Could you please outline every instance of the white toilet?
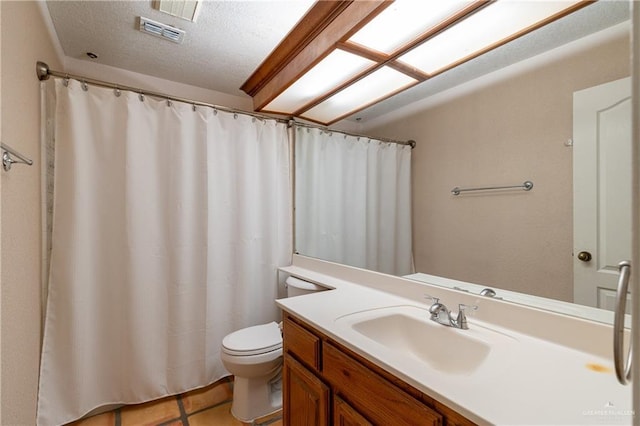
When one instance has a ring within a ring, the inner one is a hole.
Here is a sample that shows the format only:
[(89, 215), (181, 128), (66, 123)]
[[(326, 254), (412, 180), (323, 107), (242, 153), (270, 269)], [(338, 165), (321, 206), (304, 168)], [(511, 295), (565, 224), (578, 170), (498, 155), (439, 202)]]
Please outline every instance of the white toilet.
[[(282, 362), (282, 337), (280, 325), (274, 322), (267, 324), (252, 326), (234, 332), (228, 335), (223, 339), (222, 346), (221, 359), (226, 369), (235, 376), (234, 383), (233, 401), (231, 411), (234, 417), (243, 422), (250, 422), (279, 410), (282, 406), (282, 384), (281, 380)], [(326, 290), (327, 288), (292, 277), (286, 279), (287, 297), (291, 297)]]

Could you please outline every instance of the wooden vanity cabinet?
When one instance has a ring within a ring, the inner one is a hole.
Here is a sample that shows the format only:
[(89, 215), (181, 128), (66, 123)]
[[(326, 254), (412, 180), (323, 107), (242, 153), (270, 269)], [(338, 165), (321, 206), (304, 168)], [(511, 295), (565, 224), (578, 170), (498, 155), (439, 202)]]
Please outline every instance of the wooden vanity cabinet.
[(285, 313), (283, 326), (284, 340), (283, 401), (284, 424), (288, 426), (321, 426), (325, 425), (358, 426), (380, 425), (385, 426), (431, 425), (436, 426), (470, 426), (475, 424), (453, 410), (443, 405), (329, 338), (289, 313)]
[(371, 423), (337, 395), (334, 395), (333, 400), (333, 424), (340, 426), (372, 426), (372, 423)]
[(283, 389), (287, 389), (283, 393), (284, 423), (290, 425), (320, 426), (329, 425), (330, 403), (330, 390), (328, 386), (301, 364), (289, 355), (285, 353), (284, 357), (283, 378)]

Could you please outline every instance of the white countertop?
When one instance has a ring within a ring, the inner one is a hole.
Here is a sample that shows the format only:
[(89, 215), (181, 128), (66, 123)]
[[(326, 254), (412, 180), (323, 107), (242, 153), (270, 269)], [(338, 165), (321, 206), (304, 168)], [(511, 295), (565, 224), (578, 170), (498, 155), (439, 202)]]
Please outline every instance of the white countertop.
[[(280, 269), (292, 275), (330, 287), (334, 290), (277, 300), (278, 306), (300, 318), (343, 345), (478, 424), (517, 425), (607, 425), (632, 424), (631, 387), (617, 384), (612, 361), (593, 352), (580, 350), (537, 337), (539, 333), (525, 333), (521, 324), (517, 329), (469, 316), (469, 333), (487, 328), (512, 337), (506, 357), (503, 352), (500, 358), (487, 361), (471, 373), (455, 374), (440, 371), (419, 360), (398, 353), (352, 330), (337, 318), (358, 312), (395, 306), (412, 306), (427, 309), (431, 302), (402, 297), (402, 291), (391, 293), (327, 275), (294, 267)], [(455, 357), (456, 347), (441, 347)], [(441, 301), (453, 309), (455, 301)], [(599, 372), (589, 367), (595, 365), (604, 370)], [(452, 332), (463, 333), (468, 331), (451, 329)]]

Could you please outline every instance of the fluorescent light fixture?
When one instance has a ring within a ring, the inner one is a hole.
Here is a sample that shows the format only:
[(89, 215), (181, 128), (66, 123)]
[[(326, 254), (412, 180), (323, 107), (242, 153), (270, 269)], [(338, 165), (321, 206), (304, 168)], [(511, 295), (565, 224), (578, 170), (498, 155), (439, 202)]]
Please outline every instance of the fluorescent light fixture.
[(448, 0), (379, 0), (357, 1), (323, 0), (315, 3), (270, 55), (240, 88), (253, 98), (254, 110), (274, 112), (301, 117), (326, 125), (331, 124), (404, 90), (571, 13), (594, 2), (595, 0)]
[(428, 29), (436, 25), (464, 7), (470, 5), (472, 1), (451, 0), (441, 1), (407, 0), (396, 0), (393, 4), (383, 11), (348, 40), (368, 48), (389, 54), (411, 41)]
[(313, 121), (325, 123), (348, 114), (352, 111), (364, 105), (369, 105), (389, 95), (414, 85), (418, 81), (408, 76), (389, 67), (382, 67), (316, 106), (305, 112), (302, 117)]
[(502, 0), (488, 6), (427, 41), (398, 59), (429, 74), (435, 74), (440, 70), (444, 69), (460, 60), (473, 55), (567, 8), (578, 1), (540, 1)]
[(154, 21), (144, 17), (140, 17), (139, 31), (177, 43), (182, 43), (185, 35), (185, 31), (165, 24)]
[(374, 62), (353, 54), (337, 49), (332, 52), (264, 108), (264, 110), (272, 112), (282, 112), (295, 111), (334, 88), (346, 82), (351, 78), (375, 64)]
[(200, 7), (200, 1), (194, 0), (154, 0), (154, 6), (159, 10), (170, 15), (194, 22), (196, 21)]

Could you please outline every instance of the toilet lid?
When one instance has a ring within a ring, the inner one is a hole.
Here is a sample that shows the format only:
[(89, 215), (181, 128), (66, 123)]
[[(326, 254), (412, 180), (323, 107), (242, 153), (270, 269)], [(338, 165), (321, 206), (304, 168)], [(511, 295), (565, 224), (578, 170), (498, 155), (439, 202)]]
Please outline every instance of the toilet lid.
[(248, 327), (234, 332), (226, 336), (222, 341), (223, 350), (229, 354), (243, 356), (260, 354), (272, 351), (282, 347), (282, 334), (279, 326), (275, 321), (267, 324)]

